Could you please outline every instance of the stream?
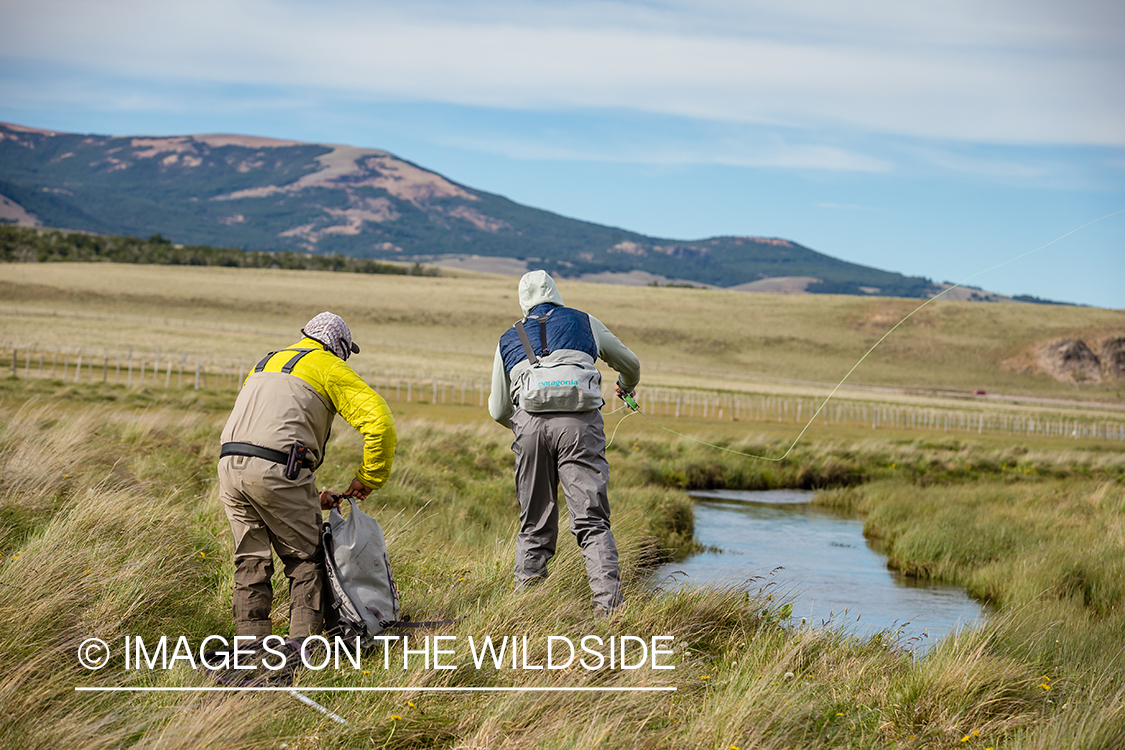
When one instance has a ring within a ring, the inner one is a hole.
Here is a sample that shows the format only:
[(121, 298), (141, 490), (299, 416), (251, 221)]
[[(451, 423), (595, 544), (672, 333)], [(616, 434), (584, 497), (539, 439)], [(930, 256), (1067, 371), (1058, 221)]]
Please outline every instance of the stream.
[(813, 492), (797, 490), (748, 491), (718, 490), (689, 492), (694, 499), (695, 539), (708, 550), (660, 567), (654, 578), (664, 586), (703, 585), (740, 586), (753, 593), (772, 593), (775, 600), (792, 601), (792, 623), (843, 625), (857, 635), (868, 636), (881, 630), (902, 628), (904, 646), (921, 654), (947, 634), (984, 619), (984, 608), (958, 587), (915, 580), (886, 568), (886, 557), (871, 547), (863, 535), (863, 520), (830, 509), (809, 505)]

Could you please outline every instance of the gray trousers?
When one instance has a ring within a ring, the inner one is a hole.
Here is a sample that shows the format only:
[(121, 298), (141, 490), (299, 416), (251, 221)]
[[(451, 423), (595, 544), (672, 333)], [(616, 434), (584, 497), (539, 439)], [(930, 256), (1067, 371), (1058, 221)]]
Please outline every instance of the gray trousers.
[(609, 476), (602, 416), (599, 410), (570, 413), (529, 413), (518, 409), (511, 419), (514, 436), (516, 490), (521, 512), (514, 573), (519, 587), (548, 576), (547, 563), (555, 553), (558, 533), (558, 487), (561, 482), (570, 517), (570, 528), (584, 554), (588, 580), (596, 606), (608, 613), (622, 602), (617, 548), (611, 530), (607, 488)]
[(324, 585), (323, 558), (320, 536), (321, 511), (312, 473), (303, 470), (297, 481), (286, 480), (283, 466), (260, 458), (230, 456), (219, 459), (220, 494), (234, 537), (234, 572), (233, 612), (237, 635), (264, 637), (272, 632), (270, 615), (273, 599), (272, 575), (274, 570), (272, 548), (281, 560), (290, 585), (290, 636), (296, 638), (320, 632), (323, 626), (322, 600)]

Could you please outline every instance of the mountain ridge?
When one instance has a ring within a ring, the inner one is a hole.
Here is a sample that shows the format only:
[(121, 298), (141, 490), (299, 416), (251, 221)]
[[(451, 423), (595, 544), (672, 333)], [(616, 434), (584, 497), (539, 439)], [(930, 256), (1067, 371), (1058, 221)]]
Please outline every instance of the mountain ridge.
[(359, 258), (469, 266), (478, 257), (514, 273), (531, 263), (564, 277), (630, 283), (693, 284), (726, 288), (814, 293), (929, 297), (943, 288), (930, 280), (845, 262), (780, 237), (721, 236), (692, 240), (662, 238), (570, 218), (464, 185), (382, 149), (216, 133), (175, 136), (114, 136), (66, 133), (0, 122), (0, 215), (10, 221), (133, 236), (165, 235), (178, 243), (346, 255)]

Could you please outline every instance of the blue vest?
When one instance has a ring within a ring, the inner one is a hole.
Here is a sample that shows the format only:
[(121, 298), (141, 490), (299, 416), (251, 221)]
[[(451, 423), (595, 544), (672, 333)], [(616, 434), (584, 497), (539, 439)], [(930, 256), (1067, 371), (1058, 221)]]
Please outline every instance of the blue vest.
[[(544, 353), (540, 338), (540, 327), (534, 318), (551, 312), (546, 324), (548, 349), (552, 352), (565, 349), (585, 352), (596, 362), (598, 355), (597, 344), (593, 334), (588, 314), (571, 308), (544, 303), (532, 309), (525, 324), (525, 328), (534, 351), (541, 357)], [(506, 372), (510, 375), (513, 367), (527, 357), (514, 326), (502, 335), (499, 345)]]

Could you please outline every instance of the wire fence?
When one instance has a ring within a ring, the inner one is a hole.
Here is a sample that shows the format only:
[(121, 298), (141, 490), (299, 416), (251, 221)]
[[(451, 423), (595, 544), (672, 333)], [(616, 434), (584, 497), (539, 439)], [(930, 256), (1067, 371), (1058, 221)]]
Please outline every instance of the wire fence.
[[(106, 383), (138, 388), (237, 390), (258, 359), (244, 361), (210, 358), (186, 352), (141, 351), (130, 348), (113, 352), (61, 347), (46, 349), (9, 344), (3, 351), (11, 365), (10, 376), (23, 379), (43, 379), (74, 383)], [(917, 432), (999, 434), (1125, 441), (1125, 414), (1097, 417), (1047, 409), (1006, 409), (990, 404), (972, 408), (944, 408), (887, 403), (878, 401), (835, 398), (817, 415), (816, 424)], [(640, 408), (651, 416), (699, 420), (805, 424), (823, 401), (811, 396), (785, 396), (665, 387), (639, 387), (636, 396)], [(392, 401), (485, 407), (491, 387), (490, 377), (360, 368), (356, 371), (380, 394)], [(617, 408), (612, 382), (603, 382), (604, 412)]]

